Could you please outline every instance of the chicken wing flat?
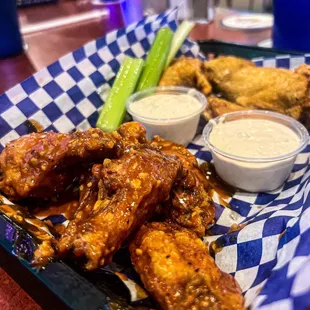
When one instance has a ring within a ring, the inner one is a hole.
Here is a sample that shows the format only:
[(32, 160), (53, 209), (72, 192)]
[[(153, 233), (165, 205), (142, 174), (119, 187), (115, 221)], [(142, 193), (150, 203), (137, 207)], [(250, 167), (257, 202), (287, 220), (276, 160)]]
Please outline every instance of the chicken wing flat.
[(58, 244), (58, 250), (60, 254), (68, 254), (68, 251), (72, 251), (75, 257), (81, 257), (86, 259), (85, 269), (93, 270), (110, 262), (114, 253), (119, 249), (123, 241), (135, 230), (153, 215), (157, 204), (168, 201), (171, 188), (179, 174), (182, 165), (180, 161), (170, 157), (150, 148), (141, 146), (136, 148), (130, 148), (118, 159), (111, 160), (106, 159), (102, 165), (94, 165), (93, 174), (99, 181), (99, 199), (95, 204), (91, 213), (87, 218), (80, 221), (70, 223), (66, 231), (61, 238)]
[(170, 201), (166, 205), (166, 213), (169, 220), (188, 228), (196, 232), (198, 236), (203, 237), (207, 228), (213, 219), (215, 214), (215, 209), (212, 200), (208, 194), (209, 189), (209, 185), (204, 174), (200, 169), (196, 158), (185, 147), (163, 139), (157, 136), (151, 142), (151, 146), (155, 147), (163, 153), (170, 156), (174, 156), (181, 160), (183, 166), (182, 171), (182, 176), (174, 185), (172, 189)]
[(204, 73), (204, 67), (203, 62), (198, 59), (192, 58), (188, 58), (183, 56), (173, 62), (171, 66), (166, 69), (160, 81), (159, 86), (183, 86), (187, 87), (196, 88), (202, 92), (203, 94), (208, 95), (211, 93), (211, 86), (206, 77)]
[[(2, 178), (0, 182), (0, 190), (4, 192), (10, 200), (18, 200), (27, 197), (33, 197), (48, 198), (63, 191), (71, 183), (82, 164), (97, 161), (101, 162), (104, 157), (115, 158), (119, 151), (119, 144), (121, 137), (118, 133), (107, 134), (100, 130), (93, 128), (83, 132), (79, 131), (69, 134), (62, 134), (53, 132), (41, 133), (35, 133), (27, 135), (7, 144), (0, 156), (0, 169), (2, 173)], [(74, 166), (79, 169), (71, 169)]]
[(231, 310), (244, 309), (244, 300), (239, 286), (232, 276), (223, 272), (216, 266), (214, 261), (210, 255), (206, 246), (192, 231), (182, 228), (177, 225), (173, 225), (166, 223), (156, 223), (154, 222), (142, 227), (133, 241), (130, 246), (131, 259), (135, 269), (139, 274), (144, 285), (161, 307), (166, 310), (203, 310), (201, 309)]

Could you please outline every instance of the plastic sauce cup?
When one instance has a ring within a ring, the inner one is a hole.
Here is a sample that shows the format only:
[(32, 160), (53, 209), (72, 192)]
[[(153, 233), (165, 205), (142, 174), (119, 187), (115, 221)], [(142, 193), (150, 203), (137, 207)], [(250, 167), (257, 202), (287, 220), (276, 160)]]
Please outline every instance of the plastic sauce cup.
[[(229, 113), (218, 117), (209, 122), (205, 127), (203, 131), (203, 136), (206, 143), (210, 149), (212, 154), (216, 171), (219, 176), (227, 183), (237, 188), (251, 192), (263, 192), (275, 190), (281, 186), (289, 176), (294, 164), (296, 157), (307, 145), (309, 141), (309, 134), (305, 127), (300, 123), (294, 119), (281, 114), (268, 111), (250, 110), (246, 111)], [(220, 150), (208, 140), (214, 126), (220, 122), (224, 118), (226, 122), (252, 118), (273, 121), (288, 127), (299, 137), (300, 141), (298, 148), (291, 152), (277, 157), (259, 158), (250, 158), (233, 155)]]
[[(147, 138), (151, 139), (156, 135), (158, 135), (165, 139), (181, 144), (186, 145), (193, 139), (196, 133), (201, 113), (206, 107), (207, 102), (205, 96), (195, 89), (183, 87), (153, 87), (155, 88), (150, 88), (132, 95), (128, 100), (126, 105), (128, 113), (132, 115), (134, 121), (140, 122), (141, 124), (145, 126), (147, 133)], [(140, 114), (133, 112), (131, 108), (136, 102), (149, 96), (156, 96), (157, 94), (164, 95), (164, 94), (171, 95), (189, 95), (194, 97), (201, 105), (200, 109), (184, 117), (175, 118), (171, 117), (154, 118), (146, 117)]]

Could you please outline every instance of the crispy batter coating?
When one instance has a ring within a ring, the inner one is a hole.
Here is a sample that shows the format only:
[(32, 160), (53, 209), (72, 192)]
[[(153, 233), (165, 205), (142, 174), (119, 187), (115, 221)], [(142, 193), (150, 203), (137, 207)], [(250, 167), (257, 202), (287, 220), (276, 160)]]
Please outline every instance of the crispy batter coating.
[(196, 88), (202, 92), (203, 94), (208, 95), (211, 93), (211, 86), (206, 77), (204, 71), (204, 67), (203, 62), (198, 59), (192, 58), (188, 58), (183, 56), (173, 62), (165, 71), (162, 76), (160, 81), (159, 86), (184, 86), (189, 87)]
[(239, 286), (232, 276), (223, 272), (216, 266), (214, 261), (208, 252), (206, 245), (191, 231), (172, 224), (164, 223), (150, 223), (140, 229), (130, 247), (132, 263), (139, 274), (146, 289), (151, 293), (162, 309), (169, 310), (193, 310), (212, 309), (221, 310), (244, 309), (244, 300)]
[(216, 88), (220, 84), (230, 79), (233, 74), (243, 68), (250, 67), (255, 67), (255, 64), (250, 61), (243, 59), (231, 56), (224, 57), (219, 57), (214, 59), (210, 61), (205, 61), (204, 65), (208, 79)]
[(153, 215), (157, 204), (164, 202), (169, 199), (170, 190), (181, 169), (181, 161), (164, 155), (146, 146), (130, 148), (118, 159), (112, 160), (106, 159), (102, 165), (94, 165), (93, 174), (99, 181), (99, 190), (102, 196), (95, 204), (87, 218), (82, 217), (81, 221), (71, 222), (58, 243), (58, 250), (60, 254), (65, 254), (71, 250), (76, 257), (83, 257), (86, 261), (85, 268), (91, 271), (110, 262), (114, 253), (119, 249), (123, 241), (135, 230)]
[[(121, 138), (118, 133), (107, 134), (99, 129), (92, 128), (84, 132), (78, 131), (71, 134), (62, 134), (53, 132), (28, 134), (8, 144), (0, 156), (0, 169), (2, 173), (2, 179), (0, 182), (0, 190), (4, 192), (10, 200), (17, 200), (27, 197), (35, 197), (48, 198), (63, 191), (71, 183), (82, 164), (101, 160), (106, 157), (115, 158), (119, 150), (119, 142)], [(72, 169), (75, 165), (79, 169)]]
[(161, 152), (170, 156), (174, 156), (181, 160), (183, 165), (182, 176), (174, 185), (171, 194), (171, 199), (165, 207), (166, 213), (169, 220), (175, 222), (196, 232), (198, 236), (203, 237), (207, 228), (213, 219), (215, 214), (215, 209), (212, 200), (208, 194), (209, 189), (209, 185), (204, 174), (199, 168), (197, 160), (183, 145), (179, 145), (169, 141), (164, 140), (157, 136), (151, 141), (151, 145), (157, 147)]
[(209, 96), (211, 97), (208, 97), (208, 105), (204, 112), (203, 113), (204, 117), (209, 120), (223, 114), (233, 112), (247, 110), (251, 109), (250, 108), (246, 108), (228, 101), (224, 99), (213, 96)]
[(241, 110), (256, 109), (270, 110), (287, 115), (307, 123), (309, 116), (309, 109), (310, 105), (309, 94), (309, 69), (307, 65), (303, 65), (294, 72), (289, 70), (276, 68), (260, 68), (248, 61), (233, 57), (221, 57), (205, 63), (208, 78), (213, 86), (215, 91), (220, 93), (223, 99), (209, 97), (208, 106), (204, 115), (208, 118), (220, 115), (224, 113)]

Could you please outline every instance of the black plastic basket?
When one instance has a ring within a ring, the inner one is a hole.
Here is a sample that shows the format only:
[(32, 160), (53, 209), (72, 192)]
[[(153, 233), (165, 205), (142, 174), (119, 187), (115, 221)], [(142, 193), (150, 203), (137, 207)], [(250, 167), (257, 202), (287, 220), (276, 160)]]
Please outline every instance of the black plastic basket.
[(17, 0), (17, 6), (20, 7), (24, 7), (34, 5), (49, 3), (55, 3), (59, 0)]

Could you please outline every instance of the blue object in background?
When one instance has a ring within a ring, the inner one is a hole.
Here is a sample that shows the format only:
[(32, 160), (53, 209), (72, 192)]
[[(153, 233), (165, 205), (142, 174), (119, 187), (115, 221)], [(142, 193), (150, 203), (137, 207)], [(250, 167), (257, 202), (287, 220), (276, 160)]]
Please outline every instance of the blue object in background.
[(305, 53), (310, 52), (310, 0), (273, 0), (274, 23), (273, 32), (273, 47), (279, 49), (283, 50), (304, 52)]
[(19, 24), (17, 12), (16, 0), (0, 0), (0, 58), (8, 57), (13, 56), (22, 52), (23, 50), (23, 44), (19, 28)]

